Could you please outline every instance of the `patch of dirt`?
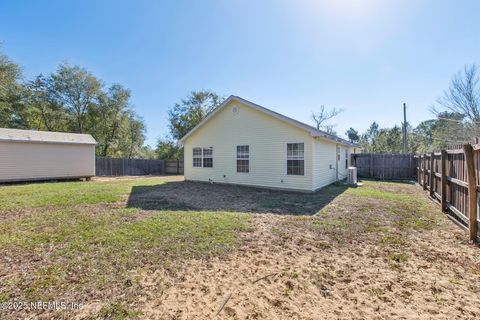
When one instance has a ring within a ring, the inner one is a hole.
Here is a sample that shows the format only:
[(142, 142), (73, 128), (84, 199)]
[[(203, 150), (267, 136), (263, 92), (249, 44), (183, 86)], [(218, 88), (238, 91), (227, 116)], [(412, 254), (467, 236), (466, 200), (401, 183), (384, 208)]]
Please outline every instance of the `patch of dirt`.
[[(348, 243), (339, 244), (328, 237), (297, 228), (285, 229), (281, 226), (291, 218), (267, 214), (252, 216), (255, 233), (243, 235), (245, 244), (240, 250), (229, 256), (206, 261), (196, 260), (181, 266), (175, 277), (167, 275), (161, 270), (140, 272), (142, 292), (131, 307), (142, 312), (141, 318), (180, 319), (212, 319), (218, 311), (220, 319), (461, 319), (475, 319), (480, 317), (480, 259), (478, 255), (478, 248), (467, 244), (465, 234), (447, 221), (443, 221), (443, 228), (405, 235), (405, 241), (414, 245), (394, 249), (383, 247), (374, 239), (359, 241), (353, 239)], [(407, 260), (396, 259), (392, 252), (404, 255)], [(280, 236), (276, 228), (283, 229)]]
[(180, 210), (225, 211), (261, 213), (273, 213), (295, 215), (313, 215), (348, 188), (343, 185), (334, 185), (315, 193), (290, 192), (286, 191), (265, 189), (234, 185), (215, 184), (187, 181), (177, 181), (153, 186), (143, 186), (133, 187), (127, 205), (145, 210)]

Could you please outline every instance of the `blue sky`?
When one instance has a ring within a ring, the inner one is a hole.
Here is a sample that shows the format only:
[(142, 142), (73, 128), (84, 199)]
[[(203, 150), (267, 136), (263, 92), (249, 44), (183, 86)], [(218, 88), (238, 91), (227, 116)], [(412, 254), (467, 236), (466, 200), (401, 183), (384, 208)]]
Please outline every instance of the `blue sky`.
[(4, 43), (2, 50), (13, 60), (21, 65), (26, 78), (50, 73), (62, 62), (84, 66), (107, 84), (120, 83), (132, 90), (132, 102), (147, 124), (147, 143), (154, 145), (158, 137), (167, 133), (167, 108), (194, 89), (209, 89), (226, 96), (234, 94), (304, 122), (310, 123), (310, 112), (321, 104), (346, 110), (333, 121), (340, 135), (351, 126), (362, 132), (375, 120), (383, 127), (401, 123), (403, 101), (408, 104), (408, 121), (413, 124), (432, 117), (429, 108), (448, 85), (453, 75), (466, 64), (480, 63), (480, 1), (404, 0), (280, 0), (128, 1), (15, 1), (3, 0), (0, 4), (0, 41)]

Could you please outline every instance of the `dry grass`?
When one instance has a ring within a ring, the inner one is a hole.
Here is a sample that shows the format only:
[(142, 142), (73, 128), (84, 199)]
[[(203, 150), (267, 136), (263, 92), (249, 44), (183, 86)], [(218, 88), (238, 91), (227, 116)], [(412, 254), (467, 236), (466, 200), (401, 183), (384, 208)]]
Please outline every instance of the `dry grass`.
[[(419, 189), (410, 184), (366, 181), (363, 187), (353, 190), (337, 184), (314, 194), (306, 194), (178, 181), (174, 178), (150, 178), (146, 179), (106, 179), (90, 183), (11, 186), (0, 188), (1, 219), (0, 234), (0, 301), (23, 300), (82, 301), (83, 307), (80, 311), (18, 312), (0, 312), (1, 319), (28, 317), (39, 318), (130, 319), (211, 319), (225, 303), (217, 318), (229, 319), (454, 319), (472, 319), (480, 317), (480, 260), (477, 247), (468, 244), (464, 233), (446, 219), (435, 205), (428, 200)], [(29, 200), (20, 195), (35, 189), (35, 197)], [(46, 199), (56, 199), (53, 205), (41, 197), (43, 192)], [(8, 204), (8, 197), (15, 197), (14, 206)]]

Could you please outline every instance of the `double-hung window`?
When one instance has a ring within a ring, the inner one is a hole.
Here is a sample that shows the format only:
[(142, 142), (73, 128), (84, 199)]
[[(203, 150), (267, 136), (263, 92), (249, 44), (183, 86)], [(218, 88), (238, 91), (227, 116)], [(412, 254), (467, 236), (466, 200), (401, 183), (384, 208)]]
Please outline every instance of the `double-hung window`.
[(202, 167), (202, 148), (193, 148), (193, 167)]
[(249, 171), (249, 145), (238, 145), (237, 148), (237, 172), (240, 173), (248, 173)]
[(193, 167), (197, 167), (212, 168), (213, 166), (213, 149), (212, 147), (204, 148), (196, 147), (194, 148), (193, 149)]
[(287, 143), (287, 175), (304, 175), (304, 143)]
[(213, 166), (213, 147), (209, 147), (207, 148), (203, 148), (203, 167), (206, 168), (212, 168)]

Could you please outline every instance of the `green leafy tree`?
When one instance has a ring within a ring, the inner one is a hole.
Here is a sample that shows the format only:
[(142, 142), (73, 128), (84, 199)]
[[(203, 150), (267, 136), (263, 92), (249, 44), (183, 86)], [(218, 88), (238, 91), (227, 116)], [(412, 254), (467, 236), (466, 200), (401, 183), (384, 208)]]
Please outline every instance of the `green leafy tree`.
[(138, 153), (138, 157), (142, 159), (157, 159), (157, 154), (155, 149), (148, 145), (143, 145), (145, 146), (142, 146)]
[(223, 98), (211, 91), (205, 90), (193, 91), (184, 99), (177, 103), (168, 111), (168, 115), (170, 134), (174, 140), (179, 140), (205, 118), (207, 114), (220, 105), (223, 99)]
[(0, 127), (20, 128), (24, 128), (28, 127), (28, 111), (22, 100), (24, 93), (24, 89), (20, 81), (22, 76), (20, 67), (9, 59), (6, 55), (0, 52)]
[(33, 80), (22, 83), (20, 68), (4, 55), (0, 54), (0, 127), (87, 133), (92, 134), (98, 143), (96, 150), (97, 155), (123, 157), (129, 157), (154, 156), (154, 151), (144, 146), (145, 136), (145, 126), (142, 119), (135, 113), (130, 102), (130, 91), (119, 84), (115, 84), (105, 90), (103, 83), (87, 70), (78, 66), (72, 66), (65, 64), (60, 65), (56, 71), (48, 76), (39, 75)]
[(355, 143), (359, 141), (360, 140), (360, 136), (358, 132), (358, 131), (351, 127), (351, 128), (348, 129), (345, 134), (346, 134), (350, 142)]
[(402, 152), (403, 141), (402, 136), (402, 131), (399, 126), (395, 126), (392, 128), (388, 128), (380, 129), (375, 139), (375, 144), (374, 142), (375, 147), (374, 152), (387, 153), (392, 153), (396, 154)]
[(202, 90), (198, 91), (192, 91), (186, 98), (182, 99), (168, 110), (169, 131), (169, 135), (159, 139), (155, 151), (157, 158), (162, 159), (179, 159), (183, 157), (183, 149), (178, 145), (178, 141), (199, 123), (211, 112), (220, 105), (224, 98), (213, 92), (208, 90)]
[(121, 134), (121, 138), (119, 140), (119, 145), (115, 152), (111, 155), (131, 158), (139, 157), (144, 151), (143, 147), (145, 140), (145, 133), (146, 129), (143, 120), (133, 111), (129, 111), (123, 119), (120, 130)]
[(66, 112), (61, 106), (57, 104), (54, 98), (52, 98), (51, 82), (49, 78), (45, 78), (43, 75), (39, 75), (33, 80), (26, 82), (26, 91), (25, 100), (29, 107), (30, 111), (30, 128), (39, 130), (56, 131), (67, 131), (67, 116)]
[(164, 138), (159, 138), (156, 150), (156, 155), (158, 159), (179, 159), (183, 158), (183, 149), (179, 147), (175, 141), (170, 138), (166, 137)]
[(56, 72), (51, 75), (52, 89), (53, 96), (57, 104), (61, 105), (69, 114), (69, 130), (74, 132), (83, 133), (88, 131), (88, 117), (88, 113), (93, 113), (98, 106), (100, 98), (102, 94), (102, 83), (87, 70), (78, 66), (71, 66), (67, 64), (61, 64), (58, 68)]
[(113, 84), (108, 90), (108, 91), (100, 96), (98, 106), (91, 113), (93, 120), (91, 121), (95, 121), (94, 129), (96, 137), (99, 141), (97, 148), (99, 156), (110, 156), (120, 144), (120, 139), (123, 139), (125, 134), (125, 130), (122, 131), (122, 126), (125, 122), (134, 121), (138, 121), (134, 116), (128, 115), (131, 113), (130, 98), (131, 94), (129, 90), (118, 84)]
[(379, 132), (379, 125), (375, 122), (373, 122), (364, 134), (361, 135), (359, 141), (362, 147), (364, 152), (376, 152), (375, 149), (376, 137), (378, 136)]

